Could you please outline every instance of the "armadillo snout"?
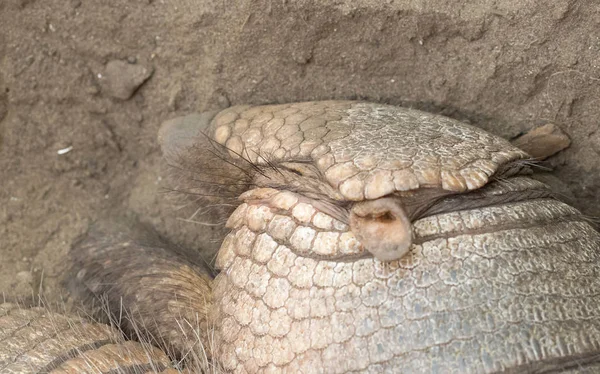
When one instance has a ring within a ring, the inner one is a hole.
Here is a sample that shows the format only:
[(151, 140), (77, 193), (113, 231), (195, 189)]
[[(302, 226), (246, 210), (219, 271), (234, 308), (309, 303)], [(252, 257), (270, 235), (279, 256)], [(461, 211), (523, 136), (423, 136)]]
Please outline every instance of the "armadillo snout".
[(357, 239), (362, 243), (365, 248), (381, 261), (390, 261), (397, 260), (404, 256), (410, 249), (412, 242), (412, 226), (399, 201), (393, 198), (382, 198), (378, 199), (360, 202), (355, 204), (350, 213), (350, 223), (351, 229)]

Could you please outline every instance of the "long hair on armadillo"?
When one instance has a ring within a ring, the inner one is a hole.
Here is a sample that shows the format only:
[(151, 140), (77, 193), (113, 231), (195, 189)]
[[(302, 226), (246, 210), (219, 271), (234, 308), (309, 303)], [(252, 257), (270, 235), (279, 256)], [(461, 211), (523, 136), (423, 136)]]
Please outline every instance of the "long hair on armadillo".
[[(194, 145), (179, 150), (174, 154), (165, 155), (170, 168), (169, 175), (170, 186), (163, 188), (163, 192), (174, 193), (184, 206), (192, 205), (196, 208), (188, 220), (194, 223), (222, 228), (235, 208), (241, 203), (238, 198), (241, 193), (257, 186), (254, 178), (259, 175), (269, 180), (269, 184), (276, 188), (305, 194), (317, 201), (336, 207), (335, 211), (346, 210), (349, 206), (349, 202), (332, 199), (323, 188), (307, 188), (307, 184), (299, 181), (308, 177), (292, 173), (269, 153), (256, 153), (251, 158), (247, 149), (243, 148), (241, 152), (237, 152), (215, 141), (207, 134), (201, 133)], [(510, 184), (510, 177), (531, 174), (538, 171), (550, 171), (542, 162), (534, 159), (513, 160), (502, 166), (490, 177), (490, 181)], [(425, 211), (439, 200), (426, 192), (416, 195), (411, 204), (422, 207), (415, 211)], [(293, 160), (298, 162), (313, 163), (310, 159)], [(415, 215), (410, 219), (417, 219), (421, 215)], [(560, 198), (559, 194), (552, 194), (556, 198)], [(325, 185), (326, 181), (322, 179), (321, 184)], [(440, 198), (445, 194), (438, 194)]]
[(180, 149), (173, 153), (164, 155), (168, 168), (168, 185), (162, 187), (162, 192), (174, 195), (183, 206), (192, 205), (197, 208), (189, 220), (197, 223), (196, 217), (201, 216), (200, 223), (209, 226), (221, 226), (225, 224), (229, 216), (240, 203), (238, 199), (239, 195), (245, 191), (254, 187), (253, 178), (254, 173), (261, 172), (262, 167), (254, 163), (242, 153), (235, 159), (229, 156), (228, 152), (234, 152), (225, 146), (215, 142), (207, 134), (201, 134), (194, 145)]
[[(241, 152), (237, 152), (213, 140), (206, 134), (201, 134), (194, 145), (179, 150), (174, 154), (165, 155), (169, 167), (168, 180), (169, 186), (163, 187), (163, 192), (174, 194), (184, 206), (192, 204), (197, 208), (192, 217), (202, 216), (199, 223), (210, 226), (223, 226), (232, 212), (242, 202), (237, 198), (244, 192), (258, 186), (256, 182), (257, 176), (261, 176), (261, 188), (266, 186), (307, 195), (316, 200), (326, 201), (336, 205), (345, 206), (347, 202), (333, 200), (325, 190), (318, 187), (327, 183), (303, 175), (280, 164), (271, 153), (257, 152), (243, 148)], [(312, 163), (310, 159), (293, 160), (300, 163)], [(308, 177), (314, 182), (310, 185), (304, 184)], [(249, 157), (251, 151), (255, 157)]]

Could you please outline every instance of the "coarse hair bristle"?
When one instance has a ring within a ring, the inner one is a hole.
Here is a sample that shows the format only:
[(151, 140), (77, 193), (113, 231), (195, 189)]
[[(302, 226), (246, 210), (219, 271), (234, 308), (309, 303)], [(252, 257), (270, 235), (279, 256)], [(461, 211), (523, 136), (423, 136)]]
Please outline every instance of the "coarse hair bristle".
[[(137, 339), (127, 339), (128, 334), (120, 329), (118, 321), (114, 320), (115, 311), (109, 310), (106, 303), (105, 316), (109, 323), (105, 324), (100, 322), (84, 308), (69, 306), (63, 302), (49, 302), (43, 297), (8, 301), (5, 294), (0, 304), (0, 324), (3, 333), (2, 340), (7, 344), (0, 345), (0, 354), (7, 359), (0, 364), (0, 371), (37, 372), (51, 372), (55, 370), (83, 370), (90, 373), (100, 373), (107, 372), (128, 374), (177, 372), (184, 373), (223, 373), (222, 368), (208, 359), (205, 353), (209, 348), (203, 346), (204, 342), (198, 340), (194, 350), (189, 351), (183, 359), (174, 359), (170, 352), (160, 352), (155, 341), (148, 340), (146, 335), (141, 332), (145, 327), (134, 325)], [(35, 334), (28, 333), (26, 329), (35, 329)], [(214, 344), (214, 340), (209, 340), (210, 344)]]

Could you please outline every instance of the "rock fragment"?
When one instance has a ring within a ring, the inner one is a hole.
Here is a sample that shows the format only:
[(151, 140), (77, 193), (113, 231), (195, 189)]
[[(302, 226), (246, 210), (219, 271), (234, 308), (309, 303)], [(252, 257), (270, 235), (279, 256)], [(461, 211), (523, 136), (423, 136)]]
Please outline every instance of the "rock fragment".
[(119, 60), (112, 60), (106, 66), (105, 73), (102, 82), (103, 90), (113, 97), (124, 100), (129, 99), (135, 92), (153, 73), (153, 69)]
[(531, 130), (512, 141), (513, 145), (525, 151), (537, 160), (543, 160), (553, 155), (570, 146), (570, 138), (559, 128), (553, 124), (547, 124), (531, 129)]

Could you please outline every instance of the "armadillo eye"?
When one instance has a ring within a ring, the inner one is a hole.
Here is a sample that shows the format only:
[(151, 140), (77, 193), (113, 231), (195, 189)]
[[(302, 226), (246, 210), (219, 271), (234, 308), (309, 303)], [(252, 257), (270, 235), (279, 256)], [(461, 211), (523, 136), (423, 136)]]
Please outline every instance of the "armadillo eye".
[(284, 167), (291, 172), (300, 176), (310, 177), (315, 178), (319, 178), (319, 172), (312, 164), (299, 162), (285, 162), (280, 164), (280, 166)]
[(389, 222), (395, 220), (395, 217), (389, 212), (386, 212), (382, 213), (370, 215), (367, 217), (365, 217), (373, 220), (377, 220), (381, 222)]

